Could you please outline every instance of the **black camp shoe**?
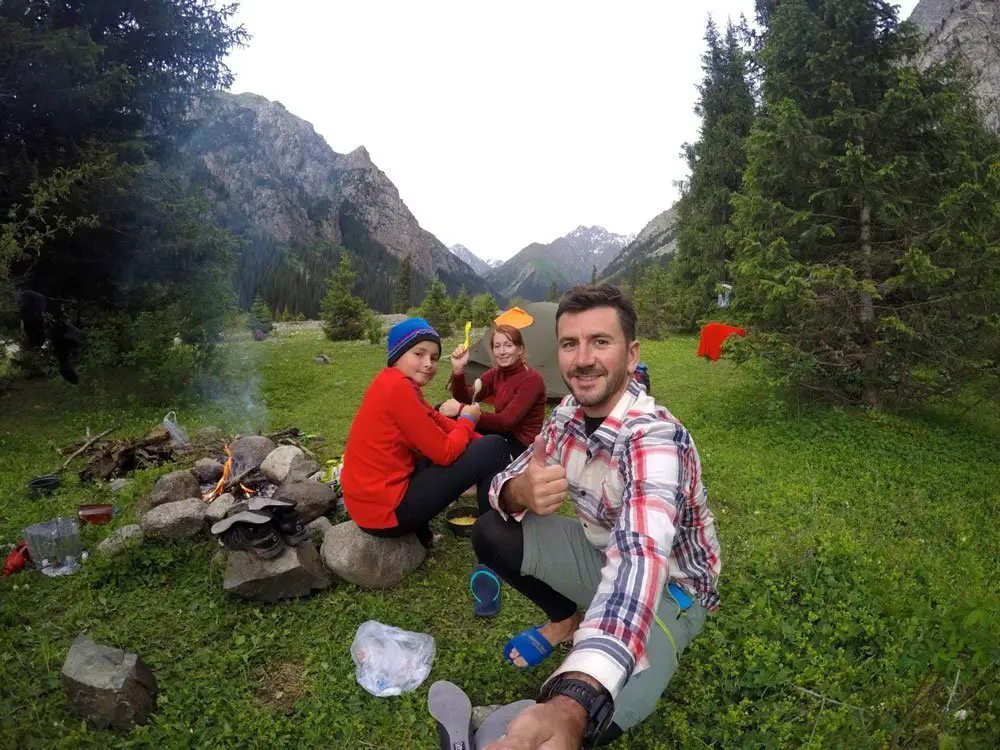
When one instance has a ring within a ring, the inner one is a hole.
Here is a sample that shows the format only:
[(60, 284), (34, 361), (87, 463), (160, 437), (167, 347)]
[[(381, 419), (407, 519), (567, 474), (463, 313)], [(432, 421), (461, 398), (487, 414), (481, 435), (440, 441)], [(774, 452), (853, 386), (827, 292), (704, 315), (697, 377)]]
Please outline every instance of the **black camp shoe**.
[(281, 554), (285, 547), (285, 542), (275, 529), (270, 516), (262, 513), (244, 511), (228, 517), (214, 524), (211, 528), (211, 533), (217, 537), (222, 545), (233, 550), (245, 551), (261, 559), (271, 559)]
[(294, 502), (265, 498), (254, 496), (249, 499), (248, 506), (250, 511), (270, 516), (273, 525), (276, 531), (289, 546), (297, 546), (310, 538), (309, 530), (297, 512)]

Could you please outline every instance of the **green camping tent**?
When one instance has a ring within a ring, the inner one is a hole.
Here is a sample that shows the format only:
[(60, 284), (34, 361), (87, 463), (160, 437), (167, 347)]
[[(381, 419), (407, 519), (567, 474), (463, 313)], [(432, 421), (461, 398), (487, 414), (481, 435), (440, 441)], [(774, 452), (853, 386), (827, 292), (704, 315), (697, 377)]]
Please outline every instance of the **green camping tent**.
[[(555, 318), (558, 304), (550, 302), (527, 303), (522, 308), (534, 318), (533, 324), (521, 329), (526, 351), (527, 364), (541, 373), (545, 381), (548, 400), (559, 401), (570, 392), (560, 376), (557, 355)], [(490, 343), (492, 328), (471, 346), (470, 358), (466, 370), (466, 380), (469, 384), (492, 366)]]

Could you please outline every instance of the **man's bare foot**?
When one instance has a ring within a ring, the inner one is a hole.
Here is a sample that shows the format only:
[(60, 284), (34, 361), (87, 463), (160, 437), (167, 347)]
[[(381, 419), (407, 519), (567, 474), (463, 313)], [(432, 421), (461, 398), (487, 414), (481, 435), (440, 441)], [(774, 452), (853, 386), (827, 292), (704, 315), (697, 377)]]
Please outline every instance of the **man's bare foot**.
[[(548, 622), (539, 628), (539, 632), (552, 647), (571, 640), (579, 626), (582, 619), (580, 613), (575, 613), (569, 618), (556, 622)], [(516, 667), (523, 668), (528, 666), (527, 662), (521, 657), (516, 649), (512, 649), (509, 656)]]

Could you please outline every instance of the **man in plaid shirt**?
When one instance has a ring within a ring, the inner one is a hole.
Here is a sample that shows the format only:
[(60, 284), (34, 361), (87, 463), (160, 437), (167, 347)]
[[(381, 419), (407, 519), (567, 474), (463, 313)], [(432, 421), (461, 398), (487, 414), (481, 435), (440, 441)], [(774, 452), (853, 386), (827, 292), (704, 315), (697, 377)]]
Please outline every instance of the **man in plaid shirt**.
[[(493, 481), (490, 496), (494, 509), (477, 520), (472, 540), (479, 559), (545, 611), (548, 623), (525, 630), (509, 642), (504, 655), (518, 667), (533, 666), (548, 656), (554, 645), (573, 639), (569, 655), (543, 685), (541, 702), (519, 714), (503, 739), (489, 750), (566, 750), (606, 744), (650, 715), (677, 667), (678, 658), (718, 604), (716, 584), (720, 570), (720, 549), (694, 443), (686, 429), (664, 408), (656, 405), (633, 376), (639, 361), (634, 305), (616, 286), (574, 287), (561, 298), (556, 318), (560, 371), (571, 391), (548, 420), (533, 446)], [(577, 519), (557, 514), (568, 493), (575, 507)]]

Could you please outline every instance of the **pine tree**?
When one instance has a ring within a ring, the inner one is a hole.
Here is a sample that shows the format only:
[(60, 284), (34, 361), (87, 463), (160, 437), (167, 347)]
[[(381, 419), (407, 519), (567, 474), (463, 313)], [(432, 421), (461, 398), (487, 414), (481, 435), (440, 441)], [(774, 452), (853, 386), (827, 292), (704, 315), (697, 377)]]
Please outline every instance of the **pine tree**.
[(261, 295), (256, 295), (253, 301), (248, 321), (248, 324), (251, 331), (266, 334), (270, 332), (273, 328), (273, 314)]
[(739, 192), (746, 163), (746, 143), (754, 118), (754, 101), (748, 80), (746, 56), (739, 44), (736, 31), (732, 24), (727, 27), (725, 38), (721, 38), (713, 21), (709, 19), (705, 36), (708, 49), (702, 58), (703, 80), (699, 88), (700, 98), (695, 111), (702, 119), (699, 141), (684, 148), (690, 175), (677, 206), (676, 222), (677, 252), (670, 264), (671, 301), (669, 306), (671, 323), (684, 330), (693, 330), (714, 306), (716, 285), (728, 281), (727, 264), (733, 254), (727, 239), (733, 212), (731, 201), (733, 194)]
[(949, 394), (969, 379), (998, 378), (1000, 339), (1000, 223), (994, 207), (1000, 203), (1000, 148), (975, 107), (968, 82), (950, 64), (920, 71), (909, 65), (920, 46), (912, 27), (900, 25), (894, 6), (883, 0), (784, 0), (768, 5), (759, 59), (764, 71), (762, 113), (751, 132), (742, 194), (735, 198), (733, 279), (735, 312), (754, 332), (737, 355), (759, 354), (788, 382), (875, 408), (935, 394)]
[(435, 330), (443, 337), (451, 335), (453, 329), (452, 318), (452, 305), (443, 282), (436, 276), (432, 281), (425, 297), (421, 304), (421, 316), (428, 321)]
[(412, 268), (412, 263), (410, 257), (408, 256), (400, 263), (398, 275), (395, 284), (391, 307), (391, 312), (396, 313), (403, 313), (411, 306)]
[(554, 280), (550, 282), (548, 290), (547, 301), (552, 302), (559, 302), (560, 294), (555, 281)]
[(357, 276), (352, 269), (351, 258), (346, 252), (341, 252), (338, 269), (330, 275), (326, 293), (321, 303), (321, 318), (324, 330), (328, 338), (335, 341), (360, 339), (369, 331), (373, 314), (367, 304), (361, 299), (352, 294)]
[(487, 293), (482, 293), (475, 296), (472, 301), (471, 310), (471, 315), (474, 326), (478, 328), (486, 327), (492, 325), (494, 320), (499, 314), (499, 309), (495, 300), (491, 294)]
[(591, 285), (597, 285), (597, 268), (595, 264), (592, 268), (592, 272), (590, 280)]
[(453, 306), (452, 313), (452, 319), (456, 327), (463, 328), (467, 320), (471, 320), (471, 302), (465, 287), (463, 284), (460, 289)]
[(633, 294), (637, 317), (637, 334), (641, 337), (651, 339), (662, 339), (666, 334), (668, 315), (668, 307), (671, 300), (671, 295), (668, 270), (654, 264), (646, 272)]

